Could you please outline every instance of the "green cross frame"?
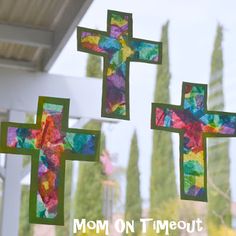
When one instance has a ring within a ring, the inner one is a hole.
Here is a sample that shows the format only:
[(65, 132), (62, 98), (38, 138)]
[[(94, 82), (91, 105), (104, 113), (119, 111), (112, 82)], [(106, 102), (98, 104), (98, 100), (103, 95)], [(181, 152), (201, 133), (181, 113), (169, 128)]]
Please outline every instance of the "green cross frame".
[(57, 225), (64, 225), (64, 193), (65, 163), (66, 160), (87, 161), (99, 161), (100, 131), (77, 129), (68, 129), (69, 111), (69, 99), (46, 97), (39, 97), (38, 105), (37, 118), (36, 124), (22, 124), (10, 122), (3, 122), (1, 136), (1, 153), (7, 153), (25, 155), (31, 155), (31, 174), (30, 195), (29, 218), (30, 223)]
[(178, 133), (180, 138), (179, 150), (180, 156), (179, 162), (180, 166), (180, 179), (181, 199), (207, 202), (207, 165), (206, 138), (211, 137), (236, 137), (236, 113), (212, 111), (207, 111), (207, 85), (203, 84), (190, 83), (184, 82), (182, 88), (182, 97), (180, 106), (158, 103), (152, 103), (151, 127), (152, 129), (161, 130)]
[(77, 28), (77, 47), (78, 51), (95, 54), (104, 58), (103, 65), (103, 77), (102, 100), (101, 114), (104, 117), (127, 120), (130, 120), (129, 84), (129, 66), (130, 62), (140, 62), (156, 64), (162, 64), (162, 43), (141, 39), (133, 38), (132, 14), (108, 10), (107, 23), (107, 32), (101, 31), (80, 27)]

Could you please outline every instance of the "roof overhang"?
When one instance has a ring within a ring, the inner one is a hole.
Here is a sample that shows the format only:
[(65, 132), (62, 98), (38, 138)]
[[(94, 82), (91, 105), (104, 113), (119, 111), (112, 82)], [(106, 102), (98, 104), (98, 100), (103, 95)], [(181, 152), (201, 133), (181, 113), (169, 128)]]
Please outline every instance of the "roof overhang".
[[(45, 71), (49, 71), (52, 66), (84, 15), (93, 1), (94, 0), (50, 0), (40, 1), (38, 5), (32, 4), (32, 0), (20, 0), (16, 2), (13, 0), (5, 0), (1, 5), (2, 11), (0, 11), (0, 67), (17, 68), (36, 71), (38, 70)], [(7, 10), (9, 10), (11, 6), (11, 10), (7, 15)]]

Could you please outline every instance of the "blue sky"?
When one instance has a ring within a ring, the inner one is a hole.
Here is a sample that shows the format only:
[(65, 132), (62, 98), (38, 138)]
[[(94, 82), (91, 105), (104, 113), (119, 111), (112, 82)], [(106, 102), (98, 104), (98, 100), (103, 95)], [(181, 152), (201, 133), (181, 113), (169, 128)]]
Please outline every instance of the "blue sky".
[[(236, 17), (235, 12), (236, 2), (233, 0), (167, 0), (163, 1), (157, 0), (121, 0), (117, 1), (105, 0), (95, 0), (83, 19), (79, 26), (106, 31), (106, 24), (107, 10), (109, 9), (133, 13), (133, 33), (134, 37), (158, 41), (160, 40), (161, 26), (168, 20), (170, 21), (169, 34), (170, 60), (170, 68), (172, 76), (170, 88), (171, 96), (171, 103), (176, 104), (180, 104), (180, 99), (182, 82), (186, 81), (200, 83), (208, 83), (210, 71), (210, 63), (216, 29), (218, 23), (222, 24), (224, 29), (224, 40), (223, 44), (224, 54), (224, 87), (226, 106), (224, 111), (236, 112), (236, 104), (234, 103), (236, 96), (233, 89), (236, 88), (236, 27)], [(139, 163), (141, 175), (141, 190), (143, 199), (149, 199), (150, 160), (152, 148), (152, 130), (150, 130), (150, 126), (151, 104), (153, 100), (153, 96), (157, 66), (143, 63), (131, 63), (130, 72), (131, 121), (123, 121), (116, 125), (105, 125), (104, 130), (107, 135), (107, 144), (110, 152), (118, 154), (118, 165), (126, 166), (128, 161), (131, 137), (135, 128), (138, 133), (138, 139), (140, 150), (140, 159)], [(76, 34), (74, 33), (50, 72), (51, 73), (69, 75), (79, 77), (85, 77), (85, 69), (87, 54), (81, 52), (77, 52), (76, 45)], [(231, 164), (231, 181), (233, 200), (236, 201), (236, 185), (233, 181), (236, 177), (236, 158), (234, 154), (236, 145), (236, 137), (231, 142), (230, 150)], [(179, 155), (178, 150), (178, 135), (173, 135), (177, 181), (179, 178), (178, 159)], [(121, 189), (124, 193), (125, 188)]]

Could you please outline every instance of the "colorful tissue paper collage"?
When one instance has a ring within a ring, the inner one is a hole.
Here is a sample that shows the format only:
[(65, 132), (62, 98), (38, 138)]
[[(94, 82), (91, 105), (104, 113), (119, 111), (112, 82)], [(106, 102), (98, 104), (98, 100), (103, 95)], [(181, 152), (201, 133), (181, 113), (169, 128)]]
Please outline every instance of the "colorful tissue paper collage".
[(108, 26), (108, 33), (84, 28), (78, 27), (78, 50), (104, 56), (104, 67), (102, 109), (102, 116), (120, 119), (129, 119), (129, 62), (132, 61), (151, 63), (161, 63), (161, 43), (154, 42), (140, 39), (136, 39), (132, 37), (132, 14), (124, 13), (113, 11), (108, 11), (108, 18), (107, 22)]
[(6, 137), (2, 136), (4, 153), (32, 154), (32, 162), (30, 208), (31, 219), (33, 223), (38, 223), (63, 224), (64, 220), (64, 211), (63, 207), (64, 197), (64, 182), (65, 160), (98, 161), (100, 131), (79, 130), (67, 128), (69, 104), (69, 100), (67, 99), (44, 97), (40, 97), (38, 107), (37, 125), (32, 124), (2, 123), (2, 132)]
[[(101, 132), (88, 129), (68, 129), (69, 115), (69, 99), (39, 96), (36, 124), (24, 124), (9, 122), (3, 122), (1, 126), (1, 152), (31, 156), (31, 175), (30, 196), (29, 219), (31, 223), (55, 225), (64, 225), (65, 160), (100, 162), (105, 166), (103, 172), (108, 175), (112, 175), (114, 169), (110, 160), (109, 153), (105, 150), (100, 158), (100, 144)], [(236, 113), (230, 113), (219, 111), (211, 111), (207, 110), (208, 86), (203, 84), (183, 82), (181, 106), (162, 103), (153, 103), (151, 112), (151, 129), (178, 133), (179, 137), (179, 147), (180, 155), (179, 159), (180, 187), (180, 198), (184, 200), (202, 201), (207, 203), (208, 199), (207, 172), (207, 139), (213, 137), (236, 137)], [(107, 32), (81, 27), (77, 27), (77, 46), (80, 51), (104, 57), (101, 117), (111, 118), (110, 122), (130, 119), (130, 100), (129, 96), (130, 90), (129, 71), (130, 62), (140, 62), (156, 64), (162, 64), (163, 48), (162, 42), (158, 42), (134, 38), (132, 14), (108, 10), (107, 19)]]
[(190, 200), (207, 201), (207, 172), (206, 141), (206, 137), (234, 137), (236, 133), (236, 114), (223, 112), (211, 112), (207, 111), (207, 86), (199, 84), (183, 83), (182, 106), (174, 106), (163, 104), (153, 104), (152, 128), (171, 131), (180, 133), (180, 158), (181, 162), (180, 166), (181, 184), (181, 198)]

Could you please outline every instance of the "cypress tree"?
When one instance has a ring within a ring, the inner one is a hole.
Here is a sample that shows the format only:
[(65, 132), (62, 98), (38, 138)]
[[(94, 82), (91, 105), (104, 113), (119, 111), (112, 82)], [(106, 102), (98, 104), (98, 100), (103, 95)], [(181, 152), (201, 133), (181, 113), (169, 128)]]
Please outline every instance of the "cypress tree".
[[(150, 202), (151, 214), (156, 211), (156, 209), (161, 207), (166, 201), (176, 198), (176, 194), (177, 189), (175, 179), (175, 173), (173, 155), (171, 134), (168, 132), (155, 130), (153, 133), (153, 147), (151, 165), (151, 172), (150, 195)], [(161, 41), (163, 44), (163, 61), (162, 65), (158, 67), (156, 86), (154, 97), (153, 101), (170, 104), (169, 87), (171, 76), (169, 69), (169, 57), (168, 34), (168, 27), (169, 23), (167, 22), (162, 28), (162, 32)]]
[[(208, 158), (208, 194), (209, 198), (208, 209), (208, 218), (210, 222), (217, 226), (224, 225), (231, 226), (231, 196), (229, 179), (230, 177), (229, 143), (229, 140), (221, 138), (222, 139), (210, 139), (208, 147), (209, 147)], [(223, 30), (221, 25), (218, 25), (215, 39), (214, 48), (212, 55), (211, 64), (211, 69), (209, 91), (209, 104), (208, 109), (222, 111), (224, 108), (223, 79), (223, 52), (222, 48), (223, 34)]]
[[(88, 220), (100, 220), (104, 218), (102, 213), (103, 205), (103, 187), (102, 183), (103, 179), (102, 170), (102, 166), (100, 162), (98, 163), (90, 162), (92, 163), (86, 162), (80, 162), (79, 172), (79, 176), (77, 186), (77, 190), (75, 196), (75, 211), (74, 218), (84, 218)], [(99, 130), (101, 127), (101, 123), (93, 121), (91, 121), (83, 128), (90, 129)], [(103, 134), (101, 140), (100, 150), (104, 149), (104, 145), (105, 139)]]
[(91, 54), (88, 55), (86, 70), (86, 75), (87, 77), (100, 78), (102, 77), (101, 64), (101, 58), (98, 56)]
[(130, 155), (127, 172), (127, 177), (126, 194), (125, 215), (125, 219), (129, 221), (135, 220), (136, 229), (135, 232), (130, 234), (130, 235), (135, 236), (139, 235), (140, 227), (139, 223), (142, 213), (141, 199), (140, 190), (140, 174), (138, 166), (139, 155), (137, 139), (137, 136), (136, 131), (133, 136), (131, 144)]
[[(102, 183), (103, 179), (102, 170), (102, 166), (100, 162), (98, 163), (80, 162), (79, 171), (79, 175), (77, 185), (77, 189), (75, 195), (75, 205), (74, 218), (84, 218), (88, 220), (99, 220), (104, 218), (102, 213), (103, 205), (103, 187)], [(100, 57), (89, 54), (87, 62), (87, 67), (86, 76), (88, 77), (101, 78), (102, 74), (101, 67), (101, 61)], [(101, 122), (91, 120), (83, 127), (86, 129), (97, 130), (101, 130), (101, 126), (102, 126)], [(101, 153), (105, 147), (105, 137), (102, 133), (100, 148)]]

